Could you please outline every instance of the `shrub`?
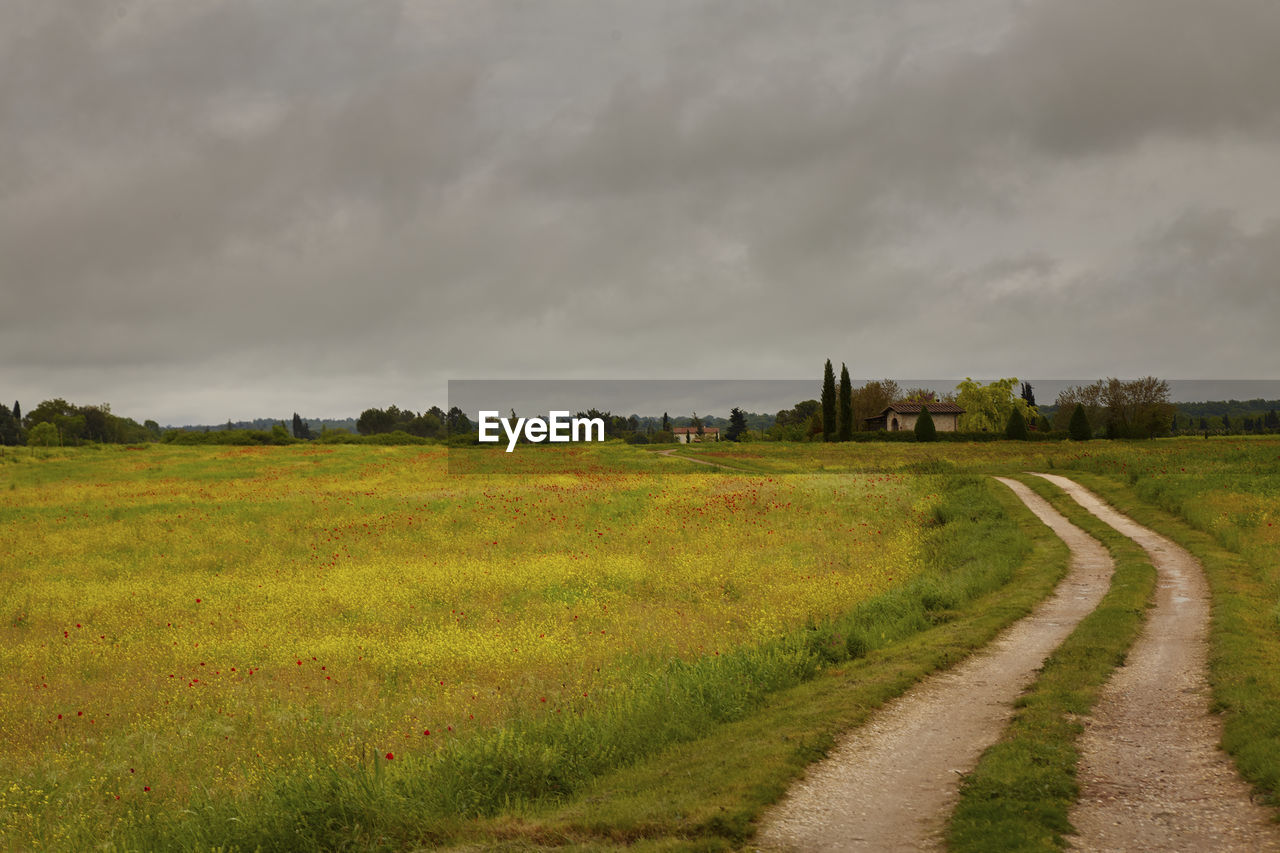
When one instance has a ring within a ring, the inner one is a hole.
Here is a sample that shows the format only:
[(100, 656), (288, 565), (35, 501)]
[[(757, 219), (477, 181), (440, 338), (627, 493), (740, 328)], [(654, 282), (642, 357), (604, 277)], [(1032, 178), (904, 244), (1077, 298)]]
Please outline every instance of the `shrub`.
[(27, 436), (27, 445), (32, 446), (52, 447), (60, 444), (59, 435), (54, 425), (48, 422), (42, 422), (31, 428)]
[(1006, 438), (1013, 440), (1025, 441), (1029, 440), (1029, 433), (1026, 421), (1022, 413), (1019, 408), (1015, 406), (1012, 411), (1006, 426), (1005, 433)]
[(1084, 408), (1082, 404), (1077, 403), (1074, 411), (1071, 417), (1068, 428), (1068, 434), (1071, 440), (1078, 441), (1084, 441), (1092, 438), (1092, 429), (1090, 425)]
[(914, 431), (915, 437), (917, 441), (930, 442), (937, 440), (937, 430), (931, 415), (926, 406), (922, 404), (920, 415), (915, 424)]

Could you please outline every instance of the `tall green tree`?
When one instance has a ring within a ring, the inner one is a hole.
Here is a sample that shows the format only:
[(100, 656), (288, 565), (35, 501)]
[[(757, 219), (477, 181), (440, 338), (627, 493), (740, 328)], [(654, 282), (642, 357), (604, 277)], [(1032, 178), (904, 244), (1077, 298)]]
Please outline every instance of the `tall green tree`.
[(475, 427), (464, 412), (458, 406), (452, 406), (446, 415), (445, 425), (448, 436), (464, 435), (472, 432)]
[(662, 418), (662, 431), (667, 432), (671, 431), (671, 421), (668, 413), (664, 411)]
[(838, 394), (838, 440), (843, 442), (851, 440), (854, 428), (853, 421), (853, 406), (851, 381), (846, 365), (842, 362), (842, 366)]
[(1069, 439), (1076, 441), (1085, 441), (1092, 438), (1092, 429), (1083, 403), (1077, 403), (1071, 416), (1068, 428)]
[(1029, 433), (1026, 420), (1022, 414), (1021, 409), (1014, 407), (1011, 412), (1005, 430), (1005, 434), (1006, 438), (1013, 440), (1025, 441), (1029, 440)]
[(926, 405), (922, 403), (920, 414), (916, 421), (914, 428), (914, 434), (917, 441), (926, 442), (932, 442), (937, 440), (937, 433), (936, 426)]
[(89, 440), (101, 443), (114, 439), (110, 427), (110, 410), (109, 405), (103, 404), (99, 406), (86, 406), (80, 407), (79, 411), (85, 422), (84, 429), (84, 437)]
[(985, 384), (967, 378), (957, 386), (956, 402), (967, 411), (960, 419), (960, 430), (975, 432), (995, 432), (1003, 430), (1007, 425), (1011, 411), (1016, 407), (1023, 413), (1024, 424), (1028, 417), (1038, 417), (1038, 412), (1028, 406), (1027, 401), (1014, 395), (1014, 388), (1019, 384), (1016, 378), (997, 379)]
[(726, 438), (730, 441), (738, 442), (747, 431), (747, 425), (746, 416), (742, 409), (738, 407), (733, 407), (730, 412), (730, 422), (726, 432)]
[(22, 411), (19, 402), (15, 399), (12, 415), (17, 422), (21, 425), (22, 423)]
[(371, 408), (363, 411), (357, 419), (356, 424), (357, 431), (362, 435), (372, 435), (392, 432), (395, 428), (395, 417), (390, 411), (376, 408)]
[(822, 415), (822, 431), (823, 441), (829, 442), (833, 440), (835, 436), (837, 423), (837, 409), (835, 380), (833, 367), (829, 358), (825, 363), (821, 397)]
[(412, 435), (430, 438), (437, 438), (442, 436), (443, 430), (443, 422), (436, 414), (428, 410), (409, 421), (404, 427), (405, 431)]
[(17, 420), (13, 416), (9, 409), (0, 403), (0, 445), (17, 445), (20, 432)]
[(1033, 386), (1028, 382), (1023, 382), (1021, 385), (1021, 391), (1020, 395), (1030, 408), (1035, 408), (1036, 404)]
[(901, 400), (901, 387), (893, 380), (871, 380), (853, 393), (853, 422), (857, 430), (865, 428), (866, 419), (880, 415), (890, 404)]

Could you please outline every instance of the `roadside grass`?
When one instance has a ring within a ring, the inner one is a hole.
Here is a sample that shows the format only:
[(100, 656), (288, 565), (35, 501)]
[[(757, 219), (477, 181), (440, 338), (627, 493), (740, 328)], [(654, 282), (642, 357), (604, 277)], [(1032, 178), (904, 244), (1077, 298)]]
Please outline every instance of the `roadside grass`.
[[(578, 850), (611, 849), (731, 850), (748, 843), (765, 808), (778, 800), (809, 763), (824, 757), (841, 733), (864, 723), (875, 710), (930, 673), (954, 665), (1029, 611), (1051, 591), (1066, 571), (1066, 547), (1045, 527), (1030, 524), (1033, 518), (1013, 493), (993, 482), (962, 477), (963, 486), (944, 510), (933, 570), (921, 577), (915, 589), (895, 591), (867, 604), (827, 630), (846, 638), (846, 651), (866, 638), (872, 646), (862, 656), (834, 660), (812, 680), (770, 695), (756, 712), (741, 720), (717, 728), (698, 740), (672, 745), (645, 759), (594, 779), (578, 795), (563, 802), (534, 802), (494, 819), (460, 827), (456, 842), (481, 848), (520, 850), (549, 846)], [(963, 590), (942, 610), (939, 590)]]
[(483, 847), (600, 846), (638, 843), (656, 849), (717, 849), (739, 845), (752, 836), (754, 820), (810, 762), (824, 755), (839, 733), (865, 720), (872, 710), (930, 672), (958, 661), (1028, 611), (1052, 589), (1065, 570), (1065, 548), (1048, 530), (1033, 530), (1017, 497), (985, 478), (955, 477), (937, 513), (927, 543), (928, 568), (906, 584), (880, 594), (828, 623), (811, 624), (775, 642), (671, 667), (579, 715), (517, 718), (429, 756), (386, 762), (374, 755), (359, 772), (331, 767), (305, 777), (284, 771), (266, 782), (253, 799), (194, 799), (187, 810), (136, 820), (121, 839), (123, 849), (396, 849), (457, 844)]
[(1081, 508), (1061, 490), (1038, 477), (1024, 475), (1021, 479), (1075, 524), (1103, 543), (1116, 563), (1110, 588), (1096, 609), (1083, 619), (1063, 644), (1047, 658), (1036, 681), (1018, 701), (1018, 710), (1001, 740), (986, 750), (974, 770), (966, 776), (948, 830), (948, 846), (951, 851), (1018, 851), (1063, 849), (1072, 829), (1067, 816), (1078, 795), (1076, 740), (1083, 730), (1078, 718), (1089, 713), (1103, 686), (1139, 634), (1155, 587), (1156, 572), (1141, 548)]
[[(1223, 718), (1222, 748), (1232, 755), (1242, 776), (1254, 786), (1261, 800), (1274, 808), (1280, 805), (1280, 621), (1277, 617), (1277, 588), (1280, 584), (1280, 564), (1261, 560), (1275, 551), (1261, 540), (1265, 526), (1241, 533), (1238, 527), (1209, 532), (1134, 495), (1133, 484), (1119, 484), (1112, 478), (1092, 473), (1072, 472), (1073, 477), (1129, 516), (1179, 543), (1203, 563), (1212, 595), (1209, 666), (1215, 710)], [(1179, 508), (1194, 519), (1200, 510), (1195, 492), (1166, 485), (1157, 493), (1163, 506)], [(1260, 562), (1253, 562), (1223, 543), (1231, 542)], [(1249, 479), (1268, 476), (1266, 471), (1251, 467)], [(1267, 493), (1250, 489), (1250, 495)]]

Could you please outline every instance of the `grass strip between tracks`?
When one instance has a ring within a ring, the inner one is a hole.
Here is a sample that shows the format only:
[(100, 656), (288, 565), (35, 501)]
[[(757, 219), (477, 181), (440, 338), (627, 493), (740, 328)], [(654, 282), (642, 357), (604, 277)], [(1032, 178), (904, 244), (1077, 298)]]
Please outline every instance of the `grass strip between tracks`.
[(966, 778), (947, 833), (951, 851), (1014, 851), (1063, 849), (1071, 829), (1067, 816), (1078, 795), (1076, 741), (1083, 729), (1079, 719), (1090, 712), (1103, 686), (1139, 634), (1155, 587), (1156, 572), (1140, 547), (1084, 510), (1060, 489), (1034, 476), (1020, 478), (1075, 524), (1103, 543), (1116, 562), (1111, 587), (1098, 606), (1046, 660), (1036, 681), (1019, 700), (1017, 713), (1001, 740), (986, 750), (976, 767)]

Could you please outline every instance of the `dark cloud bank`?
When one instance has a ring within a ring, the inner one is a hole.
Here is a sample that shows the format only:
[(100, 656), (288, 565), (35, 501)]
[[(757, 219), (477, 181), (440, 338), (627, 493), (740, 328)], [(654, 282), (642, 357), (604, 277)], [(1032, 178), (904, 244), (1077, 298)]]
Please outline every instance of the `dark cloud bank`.
[(337, 416), (392, 402), (421, 408), (443, 400), (449, 377), (815, 377), (828, 356), (862, 376), (1140, 376), (1279, 379), (1280, 264), (1280, 5), (1265, 0), (1103, 0), (813, 2), (351, 2), (307, 0), (58, 4), (19, 0), (0, 8), (0, 392), (30, 402), (57, 395), (167, 422), (208, 422), (293, 411)]

